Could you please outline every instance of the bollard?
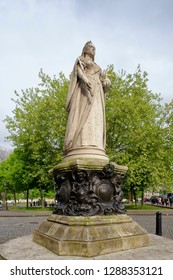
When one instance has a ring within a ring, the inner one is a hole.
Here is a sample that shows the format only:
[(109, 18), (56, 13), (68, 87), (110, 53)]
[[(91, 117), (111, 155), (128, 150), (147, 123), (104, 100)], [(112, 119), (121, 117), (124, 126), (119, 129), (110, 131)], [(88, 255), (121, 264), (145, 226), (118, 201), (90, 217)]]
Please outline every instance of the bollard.
[(162, 236), (162, 213), (158, 211), (157, 213), (156, 211), (156, 235), (158, 235)]

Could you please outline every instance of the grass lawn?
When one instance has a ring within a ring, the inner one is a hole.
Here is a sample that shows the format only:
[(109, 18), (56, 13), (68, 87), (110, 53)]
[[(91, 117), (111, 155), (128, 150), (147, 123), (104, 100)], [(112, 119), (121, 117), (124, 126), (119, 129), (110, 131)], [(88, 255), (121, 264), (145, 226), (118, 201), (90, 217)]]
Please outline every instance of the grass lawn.
[(171, 208), (167, 207), (167, 208), (165, 207), (161, 207), (152, 205), (144, 204), (142, 207), (141, 204), (136, 204), (138, 205), (132, 204), (126, 204), (125, 207), (127, 210), (163, 210), (161, 211), (167, 210), (171, 210)]
[[(161, 211), (168, 210), (173, 210), (173, 208), (165, 207), (161, 207), (153, 205), (145, 204), (142, 207), (140, 203), (136, 204), (138, 205), (132, 204), (126, 204), (125, 206), (126, 210), (156, 210), (158, 211), (163, 210)], [(31, 211), (38, 212), (50, 211), (50, 212), (54, 210), (54, 208), (53, 207), (49, 207), (43, 208), (36, 206), (37, 207), (32, 207), (26, 208), (26, 204), (18, 206), (20, 205), (16, 206), (9, 206), (8, 209), (11, 210)]]
[(42, 211), (40, 212), (47, 211), (53, 211), (54, 209), (55, 208), (48, 207), (44, 208), (38, 207), (32, 207), (26, 208), (26, 206), (21, 206), (23, 207), (19, 206), (15, 207), (16, 206), (7, 207), (9, 208), (7, 209), (12, 210), (16, 211), (14, 210), (25, 211), (39, 212)]

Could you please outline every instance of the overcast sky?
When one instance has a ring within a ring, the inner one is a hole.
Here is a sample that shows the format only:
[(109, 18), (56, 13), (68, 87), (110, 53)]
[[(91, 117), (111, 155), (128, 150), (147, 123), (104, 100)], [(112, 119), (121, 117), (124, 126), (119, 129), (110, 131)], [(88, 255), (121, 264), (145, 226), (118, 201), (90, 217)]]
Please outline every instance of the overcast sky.
[(12, 116), (12, 110), (15, 104), (10, 100), (15, 97), (14, 90), (19, 93), (24, 89), (37, 86), (39, 81), (38, 74), (41, 68), (47, 74), (51, 76), (58, 75), (61, 70), (68, 77), (73, 67), (75, 60), (79, 56), (84, 45), (87, 41), (91, 40), (96, 47), (96, 55), (95, 60), (104, 70), (109, 64), (113, 64), (116, 71), (123, 69), (128, 73), (134, 73), (139, 63), (143, 71), (147, 71), (149, 75), (149, 89), (156, 93), (160, 93), (164, 103), (172, 100), (173, 86), (173, 0), (0, 0), (0, 95), (1, 99), (0, 106), (0, 147), (9, 148), (11, 143), (4, 143), (4, 136), (9, 134), (2, 121), (6, 115)]

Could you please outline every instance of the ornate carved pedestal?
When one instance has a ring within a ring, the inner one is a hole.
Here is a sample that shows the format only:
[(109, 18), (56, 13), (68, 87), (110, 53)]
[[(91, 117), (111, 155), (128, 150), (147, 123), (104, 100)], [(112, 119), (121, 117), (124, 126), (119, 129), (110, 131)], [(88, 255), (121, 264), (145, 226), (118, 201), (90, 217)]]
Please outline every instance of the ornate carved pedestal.
[(86, 158), (66, 160), (53, 168), (52, 172), (56, 185), (56, 206), (52, 215), (48, 218), (46, 222), (42, 223), (38, 229), (33, 232), (33, 240), (44, 246), (54, 252), (60, 255), (74, 255), (91, 257), (92, 256), (140, 247), (148, 245), (149, 239), (146, 231), (125, 214), (125, 208), (122, 201), (123, 197), (121, 186), (124, 176), (127, 171), (127, 167), (118, 165), (114, 163), (110, 163), (106, 160)]
[(124, 205), (122, 202), (123, 197), (123, 193), (121, 188), (121, 184), (124, 177), (126, 171), (125, 167), (121, 167), (111, 163), (107, 163), (103, 160), (98, 162), (98, 160), (85, 159), (85, 161), (81, 159), (69, 161), (55, 167), (53, 171), (53, 175), (56, 183), (56, 197), (57, 205), (55, 209), (54, 214), (73, 216), (83, 216), (104, 215), (108, 215), (118, 213), (125, 213)]

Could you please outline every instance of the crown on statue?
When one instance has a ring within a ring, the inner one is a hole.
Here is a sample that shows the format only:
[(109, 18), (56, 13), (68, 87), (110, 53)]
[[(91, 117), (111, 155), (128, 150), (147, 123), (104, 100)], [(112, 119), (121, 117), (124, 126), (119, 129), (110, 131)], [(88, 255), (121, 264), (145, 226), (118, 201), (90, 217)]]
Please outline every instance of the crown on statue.
[(85, 45), (84, 47), (87, 47), (89, 45), (93, 45), (92, 41), (88, 41)]
[(87, 50), (87, 48), (92, 45), (93, 46), (95, 45), (91, 42), (93, 41), (90, 41), (86, 42), (86, 44), (84, 46), (82, 53), (83, 55)]

